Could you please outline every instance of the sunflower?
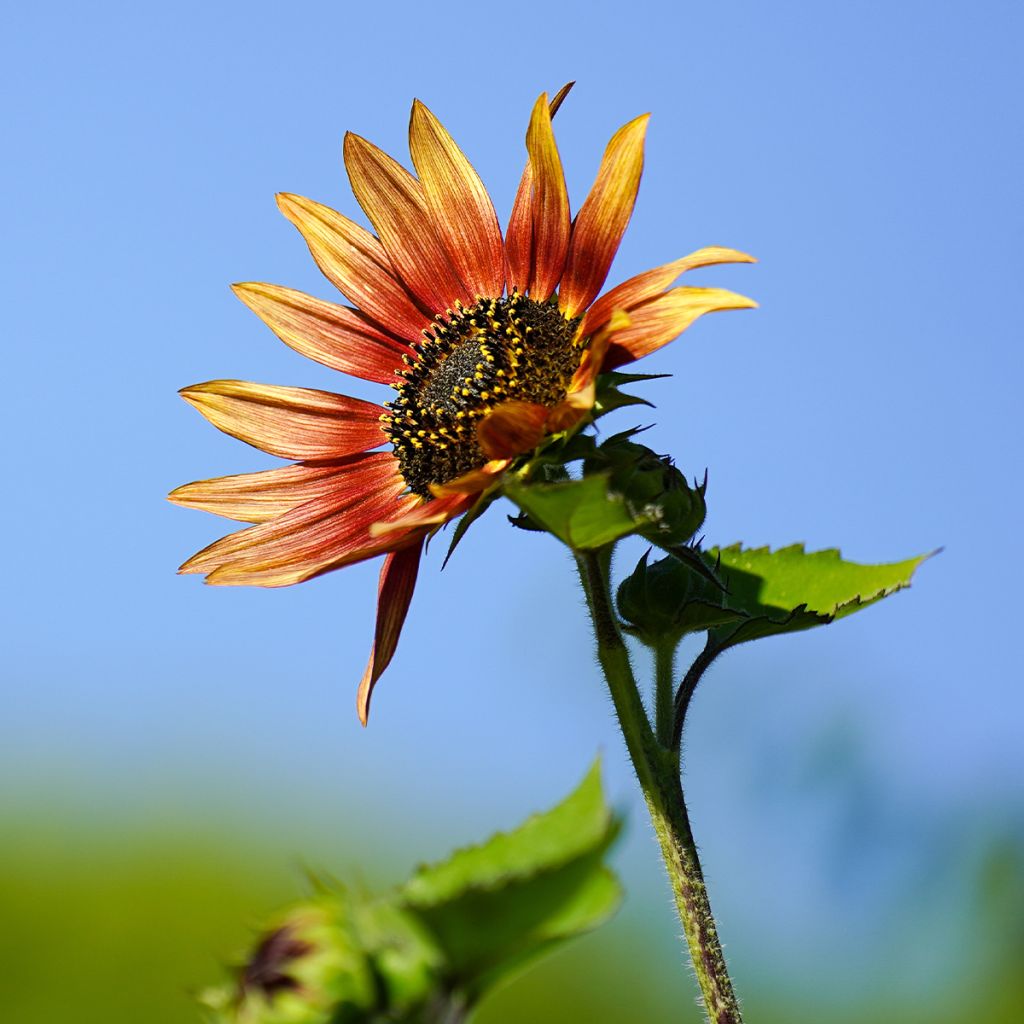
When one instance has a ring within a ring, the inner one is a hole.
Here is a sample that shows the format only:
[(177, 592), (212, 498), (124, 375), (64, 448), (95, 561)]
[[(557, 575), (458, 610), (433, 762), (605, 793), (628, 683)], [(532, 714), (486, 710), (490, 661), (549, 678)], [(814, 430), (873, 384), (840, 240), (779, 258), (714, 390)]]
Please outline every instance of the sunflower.
[(316, 201), (288, 193), (277, 196), (278, 206), (302, 235), (321, 271), (353, 305), (337, 305), (285, 287), (261, 283), (235, 284), (234, 291), (287, 346), (332, 369), (393, 388), (396, 394), (382, 405), (319, 390), (220, 379), (184, 388), (180, 394), (220, 430), (294, 464), (270, 470), (198, 481), (174, 490), (169, 500), (253, 525), (213, 543), (182, 564), (181, 573), (204, 573), (209, 584), (278, 587), (383, 554), (374, 642), (356, 704), (365, 725), (372, 689), (392, 658), (414, 589), (425, 538), (441, 525), (466, 512), (512, 465), (554, 435), (581, 426), (592, 412), (598, 375), (659, 349), (706, 312), (756, 305), (728, 290), (670, 286), (685, 271), (706, 265), (753, 261), (742, 252), (710, 247), (627, 280), (598, 297), (633, 209), (641, 174), (648, 114), (628, 122), (610, 138), (589, 195), (573, 219), (551, 121), (569, 86), (550, 101), (545, 93), (534, 104), (526, 136), (527, 159), (504, 238), (490, 197), (471, 164), (436, 117), (419, 100), (413, 103), (409, 133), (415, 176), (369, 141), (349, 132), (344, 139), (344, 159), (351, 186), (375, 233)]

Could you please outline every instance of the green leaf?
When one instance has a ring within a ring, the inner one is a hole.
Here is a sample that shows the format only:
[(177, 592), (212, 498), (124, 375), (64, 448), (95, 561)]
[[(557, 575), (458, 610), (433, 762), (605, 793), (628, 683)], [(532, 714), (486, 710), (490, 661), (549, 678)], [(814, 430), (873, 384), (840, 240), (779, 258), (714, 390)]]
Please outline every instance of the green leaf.
[(895, 563), (868, 565), (845, 561), (838, 550), (832, 549), (809, 553), (799, 544), (772, 551), (768, 548), (746, 549), (738, 544), (726, 548), (709, 550), (706, 559), (720, 562), (719, 573), (729, 588), (722, 605), (742, 616), (738, 622), (717, 627), (712, 634), (715, 643), (723, 648), (766, 636), (797, 631), (825, 624), (856, 611), (909, 586), (916, 568), (931, 555), (924, 555)]
[(398, 894), (404, 906), (420, 917), (445, 953), (449, 984), (473, 999), (552, 945), (600, 925), (617, 907), (621, 898), (620, 886), (602, 861), (620, 826), (605, 802), (596, 763), (576, 791), (552, 810), (535, 816), (511, 833), (498, 834), (482, 845), (460, 850), (444, 863), (420, 869)]
[(512, 479), (505, 481), (504, 492), (535, 523), (553, 534), (574, 550), (591, 550), (599, 548), (637, 530), (639, 526), (649, 525), (653, 520), (633, 517), (621, 495), (609, 492), (610, 473), (594, 473), (579, 480), (550, 484), (527, 484)]

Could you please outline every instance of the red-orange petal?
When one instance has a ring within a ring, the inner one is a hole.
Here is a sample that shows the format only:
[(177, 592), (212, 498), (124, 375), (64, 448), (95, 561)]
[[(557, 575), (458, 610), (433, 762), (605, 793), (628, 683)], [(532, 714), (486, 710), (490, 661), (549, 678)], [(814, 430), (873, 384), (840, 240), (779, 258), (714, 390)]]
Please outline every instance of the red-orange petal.
[(405, 537), (401, 533), (383, 538), (372, 537), (368, 531), (371, 524), (385, 518), (402, 516), (422, 500), (414, 496), (399, 497), (404, 484), (397, 478), (389, 487), (354, 501), (351, 495), (330, 494), (312, 499), (269, 522), (256, 525), (222, 538), (196, 554), (181, 567), (180, 573), (208, 573), (206, 582), (213, 585), (254, 585), (268, 587), (287, 586), (400, 547)]
[[(512, 208), (505, 236), (506, 264), (506, 277), (509, 292), (516, 291), (524, 295), (529, 288), (533, 261), (533, 175), (532, 164), (528, 158), (524, 168)], [(550, 115), (554, 117), (562, 103), (575, 83), (570, 81), (556, 93), (549, 105)]]
[(377, 615), (374, 640), (368, 663), (357, 692), (357, 711), (362, 725), (367, 725), (370, 702), (375, 685), (392, 660), (414, 591), (422, 552), (423, 540), (421, 536), (408, 546), (388, 554), (381, 569), (379, 582)]
[(559, 304), (567, 317), (574, 318), (594, 300), (605, 280), (633, 210), (643, 168), (644, 142), (649, 115), (645, 114), (631, 121), (618, 130), (608, 143), (595, 181), (575, 220), (563, 279), (559, 289)]
[(596, 381), (603, 369), (612, 337), (630, 325), (630, 317), (622, 311), (616, 310), (607, 325), (593, 337), (569, 385), (565, 399), (553, 408), (548, 418), (547, 429), (550, 434), (573, 428), (589, 414), (596, 401)]
[(722, 247), (706, 247), (672, 262), (642, 273), (616, 286), (596, 300), (587, 312), (580, 328), (580, 333), (584, 336), (594, 333), (607, 323), (614, 310), (619, 309), (628, 311), (663, 292), (677, 278), (686, 271), (706, 266), (735, 263), (755, 263), (756, 258), (740, 251)]
[(756, 308), (758, 304), (751, 299), (723, 289), (682, 287), (671, 290), (629, 312), (630, 325), (616, 334), (612, 340), (603, 364), (602, 373), (649, 354), (673, 340), (702, 315), (709, 312), (733, 309)]
[(442, 484), (430, 484), (430, 492), (437, 498), (448, 497), (455, 495), (476, 495), (485, 490), (495, 483), (510, 463), (511, 459), (492, 459), (481, 468), (472, 470)]
[(331, 368), (372, 382), (389, 384), (394, 382), (396, 371), (402, 367), (402, 356), (410, 351), (407, 343), (380, 329), (367, 317), (357, 310), (318, 299), (296, 290), (264, 283), (240, 283), (232, 286), (234, 293), (269, 326), (284, 343), (301, 354)]
[(314, 498), (333, 494), (353, 500), (387, 487), (399, 471), (392, 452), (368, 452), (320, 463), (300, 463), (264, 471), (213, 478), (184, 485), (171, 492), (167, 498), (174, 504), (209, 512), (235, 520), (255, 524), (269, 521)]
[(444, 127), (425, 105), (417, 99), (413, 104), (409, 133), (411, 154), (428, 208), (451, 263), (461, 279), (476, 297), (499, 297), (504, 290), (505, 262), (501, 232), (492, 202), (478, 174)]
[(441, 525), (463, 513), (472, 505), (476, 495), (462, 493), (427, 501), (419, 499), (421, 503), (412, 506), (400, 515), (386, 518), (372, 524), (369, 531), (372, 537), (387, 537), (426, 527), (433, 527)]
[(393, 267), (422, 305), (433, 314), (443, 313), (458, 301), (472, 305), (474, 297), (454, 270), (430, 217), (420, 184), (408, 171), (372, 143), (352, 133), (347, 133), (344, 142), (345, 164), (354, 194), (374, 227)]
[(508, 459), (535, 448), (544, 436), (546, 422), (550, 411), (548, 407), (535, 403), (516, 400), (510, 400), (496, 406), (480, 419), (475, 430), (481, 448), (490, 460)]
[(527, 147), (532, 167), (533, 187), (532, 211), (533, 215), (533, 265), (530, 287), (530, 296), (538, 301), (546, 301), (556, 288), (564, 270), (570, 235), (570, 215), (568, 195), (561, 161), (552, 130), (552, 123), (547, 94), (541, 94), (534, 106), (526, 136)]
[(387, 439), (379, 420), (384, 411), (380, 405), (319, 390), (258, 384), (234, 380), (216, 380), (184, 388), (180, 395), (219, 429), (268, 453), (295, 460), (314, 460), (331, 459), (379, 447)]
[(410, 294), (397, 278), (385, 252), (377, 238), (338, 212), (307, 198), (282, 192), (277, 197), (279, 208), (301, 233), (321, 271), (350, 301), (380, 325), (397, 336), (410, 341), (421, 340), (421, 331), (430, 324), (431, 318), (417, 308)]
[(532, 206), (533, 178), (531, 164), (528, 162), (521, 177), (505, 234), (506, 276), (509, 293), (517, 291), (521, 294), (526, 293), (529, 287), (532, 264), (533, 221)]

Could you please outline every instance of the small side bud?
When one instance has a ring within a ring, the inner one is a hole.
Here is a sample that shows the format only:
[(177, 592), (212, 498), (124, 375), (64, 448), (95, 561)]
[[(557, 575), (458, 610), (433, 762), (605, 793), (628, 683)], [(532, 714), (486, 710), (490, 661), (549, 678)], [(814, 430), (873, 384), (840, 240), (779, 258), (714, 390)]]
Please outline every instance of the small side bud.
[(685, 477), (675, 466), (670, 458), (658, 455), (649, 448), (631, 441), (616, 438), (599, 449), (598, 457), (588, 460), (591, 469), (611, 468), (609, 489), (622, 496), (631, 514), (638, 520), (649, 520), (648, 524), (637, 531), (640, 535), (661, 547), (684, 544), (694, 536), (704, 522), (706, 511), (703, 488), (691, 488)]
[(721, 605), (722, 592), (675, 557), (667, 556), (649, 564), (648, 550), (642, 557), (631, 575), (620, 584), (617, 594), (617, 607), (630, 632), (648, 646), (656, 647), (668, 642), (675, 644), (696, 624), (693, 612), (695, 603), (704, 608)]

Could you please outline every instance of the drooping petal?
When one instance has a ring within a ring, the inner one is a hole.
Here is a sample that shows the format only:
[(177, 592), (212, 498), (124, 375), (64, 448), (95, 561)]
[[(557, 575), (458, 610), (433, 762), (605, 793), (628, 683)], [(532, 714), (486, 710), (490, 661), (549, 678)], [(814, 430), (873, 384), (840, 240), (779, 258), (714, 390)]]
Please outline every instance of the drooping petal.
[(266, 323), (283, 342), (301, 354), (331, 368), (372, 382), (390, 384), (395, 380), (396, 371), (402, 367), (402, 356), (410, 351), (407, 344), (375, 326), (371, 320), (359, 311), (324, 301), (288, 288), (262, 283), (240, 283), (232, 286), (236, 295)]
[(174, 504), (210, 512), (231, 519), (254, 524), (269, 521), (314, 498), (331, 494), (352, 500), (388, 487), (398, 472), (398, 465), (392, 452), (369, 452), (321, 463), (300, 463), (270, 470), (208, 479), (184, 485), (171, 492), (167, 498)]
[(546, 94), (542, 94), (535, 103), (527, 133), (527, 147), (532, 167), (533, 185), (532, 211), (533, 215), (533, 267), (530, 285), (530, 297), (539, 301), (546, 301), (557, 286), (564, 269), (570, 234), (570, 215), (568, 195), (561, 160), (553, 134), (551, 115)]
[(456, 495), (476, 495), (490, 487), (511, 463), (511, 459), (494, 459), (487, 462), (483, 467), (470, 471), (442, 484), (430, 484), (431, 494), (438, 498)]
[(382, 567), (379, 582), (377, 616), (374, 640), (368, 663), (357, 692), (357, 711), (362, 725), (367, 725), (371, 696), (377, 682), (393, 658), (414, 590), (421, 558), (423, 541), (421, 536), (408, 546), (388, 554)]
[(392, 266), (424, 308), (434, 314), (443, 313), (458, 300), (470, 306), (475, 299), (453, 268), (432, 222), (420, 184), (408, 171), (377, 147), (354, 133), (347, 133), (344, 142), (345, 163), (354, 194), (374, 227)]
[(321, 271), (349, 300), (380, 325), (397, 336), (410, 341), (421, 340), (421, 331), (430, 324), (431, 318), (417, 308), (410, 294), (396, 276), (380, 242), (366, 230), (334, 210), (301, 196), (281, 192), (277, 197), (279, 208), (301, 233)]
[(460, 494), (443, 497), (412, 506), (403, 514), (378, 521), (371, 526), (369, 531), (371, 536), (384, 538), (416, 529), (441, 525), (466, 511), (472, 505), (476, 494)]
[(413, 105), (410, 123), (410, 150), (427, 206), (452, 265), (475, 297), (499, 297), (504, 289), (505, 267), (504, 251), (500, 229), (492, 202), (478, 174), (447, 131), (425, 105), (416, 99)]
[[(521, 177), (513, 205), (505, 237), (506, 261), (506, 275), (509, 293), (515, 290), (523, 294), (529, 289), (533, 258), (533, 207), (534, 179), (531, 161), (528, 159)], [(558, 91), (549, 104), (550, 116), (554, 117), (565, 98), (575, 83), (570, 81)]]
[(628, 311), (663, 292), (678, 277), (686, 271), (706, 266), (735, 263), (755, 263), (756, 258), (745, 253), (722, 247), (705, 247), (677, 260), (637, 275), (616, 286), (596, 300), (586, 314), (580, 328), (581, 334), (585, 336), (597, 331), (606, 323), (615, 309)]
[(379, 422), (384, 409), (376, 404), (320, 390), (259, 384), (234, 380), (214, 380), (182, 389), (179, 394), (219, 429), (268, 453), (290, 459), (303, 460), (331, 459), (376, 448), (387, 440)]
[(544, 435), (546, 422), (550, 411), (548, 407), (535, 403), (516, 400), (510, 400), (496, 406), (480, 419), (476, 429), (478, 441), (483, 452), (492, 460), (511, 458), (536, 447)]
[(351, 495), (328, 494), (312, 499), (269, 522), (258, 524), (220, 539), (196, 554), (181, 567), (180, 573), (207, 573), (206, 582), (215, 585), (254, 585), (268, 587), (286, 586), (312, 578), (327, 571), (369, 558), (400, 546), (405, 535), (395, 534), (385, 538), (373, 538), (369, 532), (370, 525), (382, 519), (404, 515), (423, 500), (414, 496), (399, 497), (403, 484), (397, 478), (389, 487), (354, 501)]
[(643, 167), (644, 142), (649, 115), (645, 114), (629, 122), (615, 133), (607, 146), (595, 181), (575, 220), (565, 270), (559, 292), (559, 304), (567, 317), (574, 318), (592, 302), (602, 287), (633, 210)]
[(602, 370), (607, 371), (651, 353), (674, 339), (702, 315), (709, 312), (733, 309), (756, 308), (758, 303), (751, 299), (724, 289), (698, 288), (682, 286), (671, 290), (629, 312), (630, 325), (615, 335), (609, 347)]

